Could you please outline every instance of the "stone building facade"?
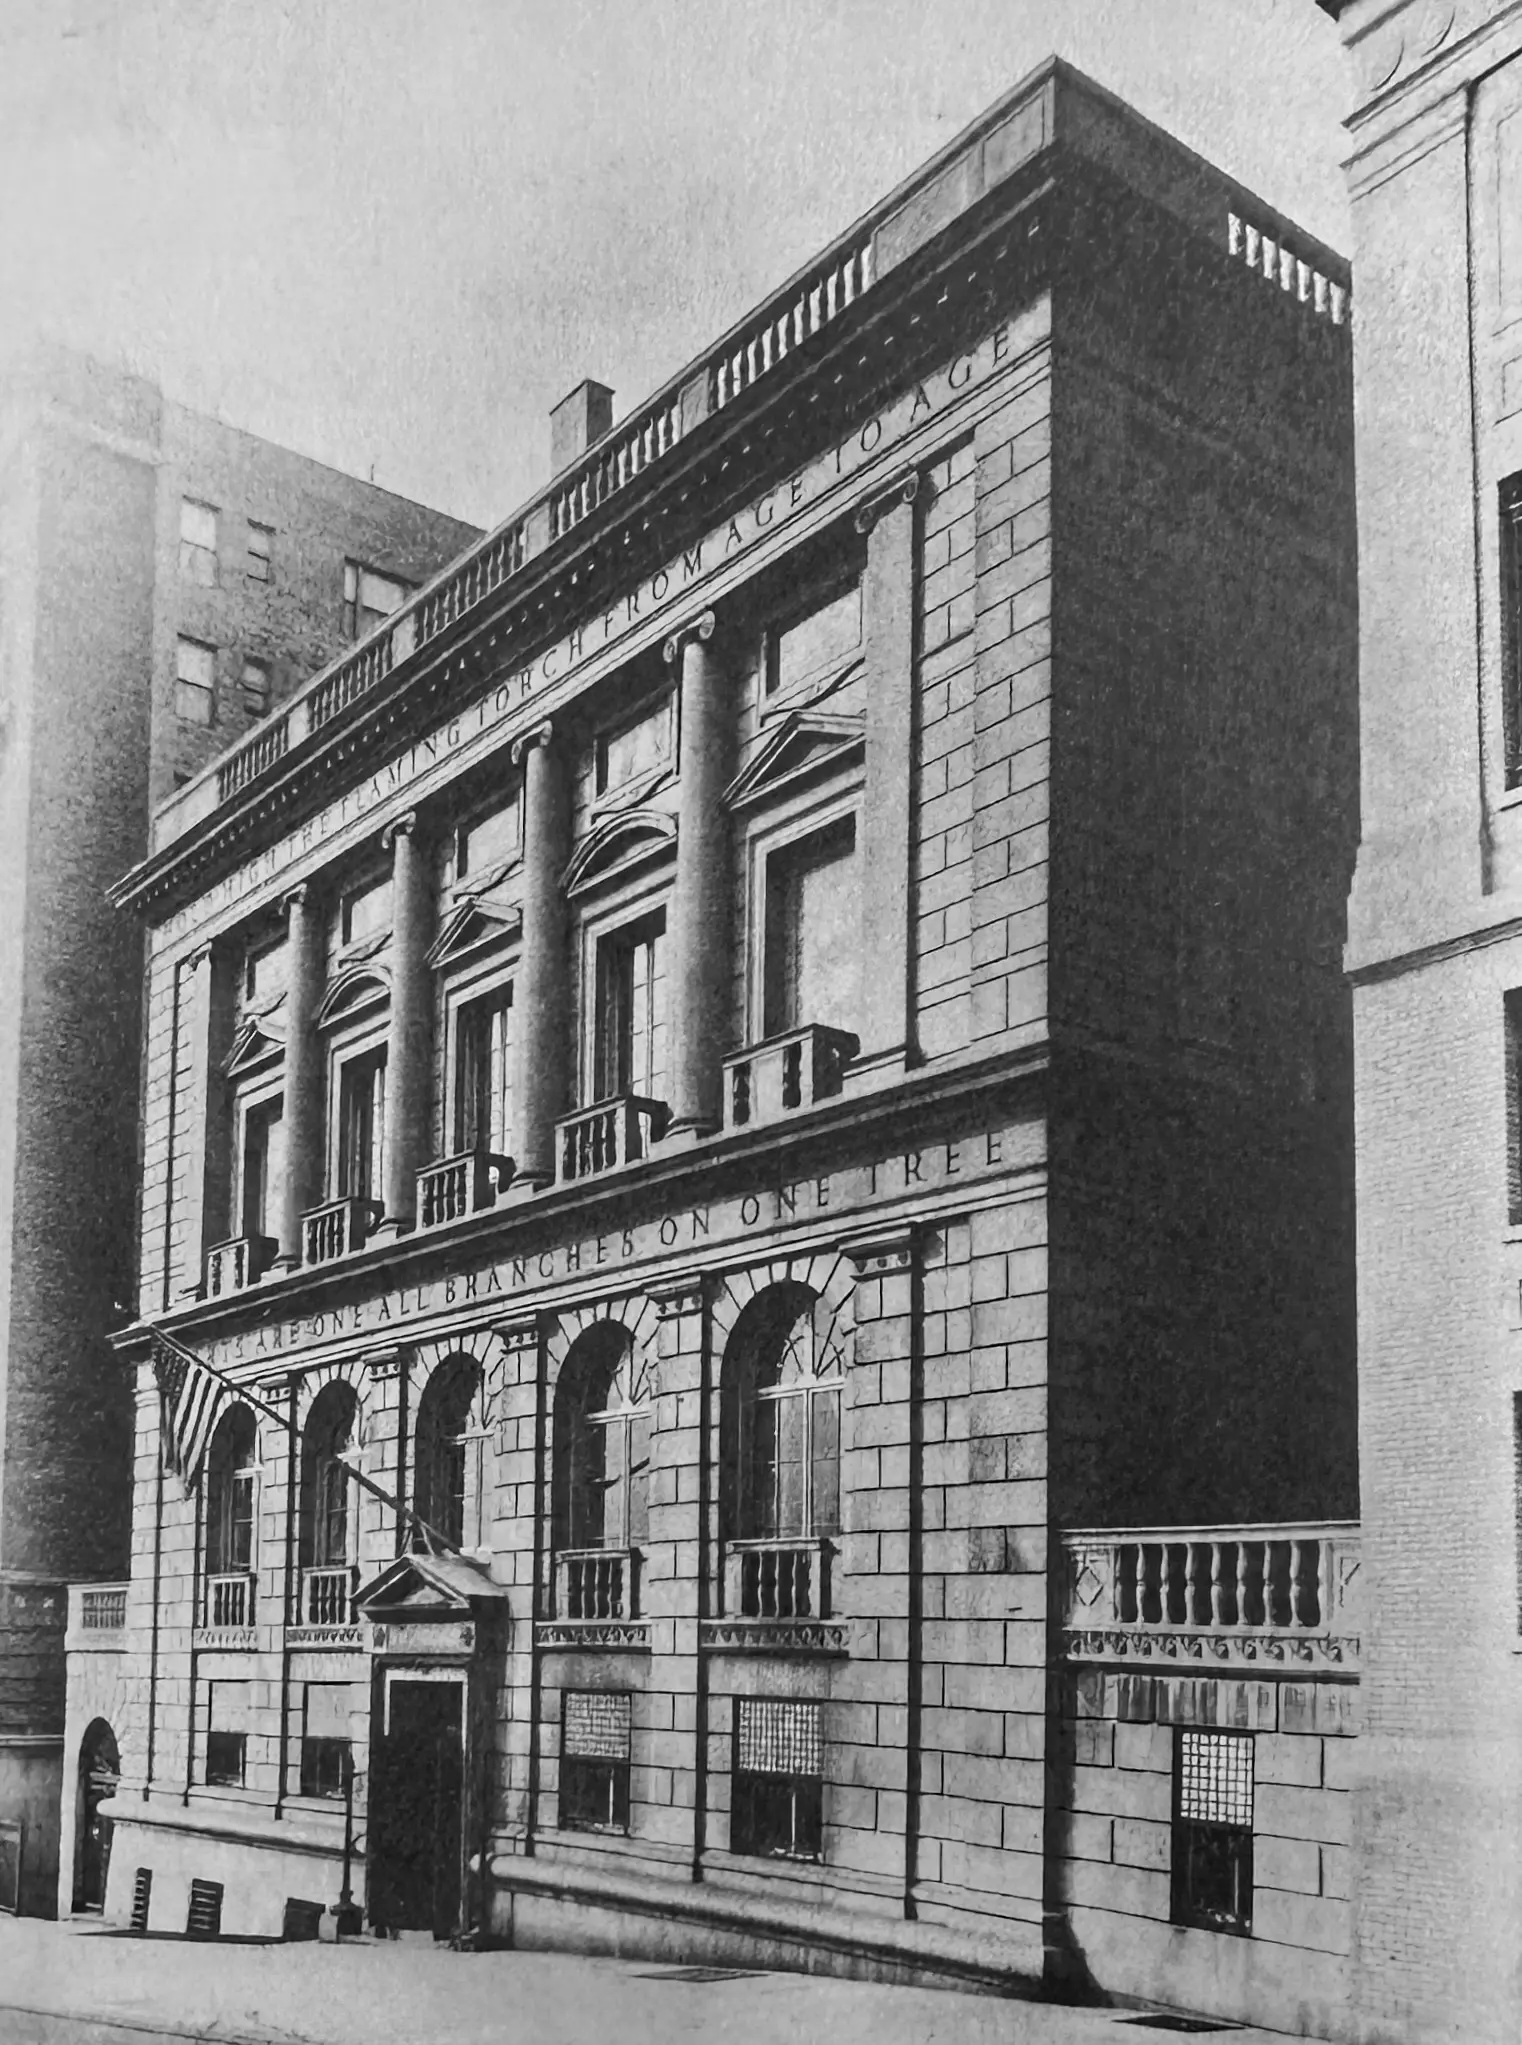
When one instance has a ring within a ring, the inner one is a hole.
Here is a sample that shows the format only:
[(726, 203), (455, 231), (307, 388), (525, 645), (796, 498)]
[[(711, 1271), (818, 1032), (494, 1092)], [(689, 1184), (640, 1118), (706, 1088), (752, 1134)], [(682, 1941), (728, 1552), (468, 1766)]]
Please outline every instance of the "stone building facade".
[(1518, 1025), (1522, 984), (1522, 549), (1522, 7), (1485, 0), (1440, 6), (1351, 0), (1336, 8), (1356, 86), (1348, 167), (1360, 279), (1356, 337), (1361, 599), (1362, 838), (1350, 908), (1347, 960), (1354, 990), (1358, 1147), (1361, 1475), (1369, 1592), (1361, 1778), (1354, 1798), (1360, 2010), (1365, 2036), (1381, 2039), (1514, 2039), (1522, 2014), (1516, 1923), (1522, 1900), (1522, 1591), (1522, 1304)]
[[(261, 734), (158, 809), (153, 852), (116, 891), (150, 926), (140, 1320), (118, 1343), (137, 1380), (136, 1492), (109, 1913), (123, 1921), (291, 1935), (362, 1911), (383, 1928), (993, 1983), (1052, 1974), (1248, 2014), (1336, 2010), (1346, 1989), (1339, 1746), (1357, 1723), (1348, 1012), (1336, 951), (1356, 833), (1352, 477), (1346, 271), (1336, 258), (1068, 68), (1050, 62), (625, 422), (591, 383), (558, 410), (559, 471), (549, 489), (292, 700), (274, 741)], [(204, 1454), (186, 1451), (175, 1402), (226, 1378)]]
[(468, 528), (170, 403), (149, 383), (61, 350), (43, 350), (7, 366), (0, 383), (0, 948), (6, 999), (0, 1012), (0, 1827), (0, 1903), (50, 1913), (56, 1886), (67, 1579), (126, 1572), (131, 1408), (107, 1337), (133, 1313), (143, 937), (107, 903), (107, 886), (148, 848), (150, 805), (247, 729), (345, 641), (342, 596), (346, 556), (417, 582), (475, 536)]

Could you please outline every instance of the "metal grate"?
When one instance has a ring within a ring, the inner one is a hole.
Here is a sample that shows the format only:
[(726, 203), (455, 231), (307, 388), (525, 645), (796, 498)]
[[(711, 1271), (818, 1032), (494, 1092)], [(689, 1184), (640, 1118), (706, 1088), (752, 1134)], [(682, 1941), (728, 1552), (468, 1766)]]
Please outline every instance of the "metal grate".
[(191, 1879), (186, 1930), (188, 1938), (217, 1938), (220, 1934), (224, 1884), (198, 1879)]
[(1184, 1731), (1181, 1736), (1179, 1758), (1179, 1815), (1181, 1819), (1251, 1830), (1253, 1820), (1254, 1745), (1252, 1736)]
[(628, 1761), (630, 1753), (631, 1700), (627, 1692), (568, 1692), (564, 1700), (562, 1753), (571, 1758)]
[(795, 1776), (820, 1776), (823, 1771), (822, 1709), (820, 1704), (770, 1699), (742, 1699), (738, 1701), (737, 1766), (741, 1772)]
[(132, 1932), (145, 1934), (148, 1929), (152, 1882), (152, 1869), (140, 1867), (135, 1872), (129, 1927)]

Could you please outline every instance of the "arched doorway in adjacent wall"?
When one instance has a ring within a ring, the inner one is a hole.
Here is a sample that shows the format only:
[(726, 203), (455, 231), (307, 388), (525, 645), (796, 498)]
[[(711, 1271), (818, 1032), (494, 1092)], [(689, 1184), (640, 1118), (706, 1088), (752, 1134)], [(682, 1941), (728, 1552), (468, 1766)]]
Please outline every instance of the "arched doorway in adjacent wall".
[(75, 1910), (98, 1911), (104, 1908), (113, 1822), (101, 1813), (101, 1805), (115, 1794), (120, 1772), (119, 1750), (114, 1732), (106, 1720), (96, 1719), (88, 1728), (80, 1747), (73, 1905)]

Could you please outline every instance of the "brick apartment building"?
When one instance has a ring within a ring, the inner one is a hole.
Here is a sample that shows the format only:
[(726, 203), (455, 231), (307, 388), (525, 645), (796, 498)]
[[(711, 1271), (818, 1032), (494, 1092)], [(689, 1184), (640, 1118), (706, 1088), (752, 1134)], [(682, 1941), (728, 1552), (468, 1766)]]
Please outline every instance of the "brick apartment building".
[(253, 725), (361, 627), (342, 615), (346, 559), (365, 571), (367, 593), (395, 601), (476, 535), (466, 527), (166, 401), (150, 382), (50, 348), (9, 364), (0, 380), (0, 952), (0, 1430), (0, 1906), (51, 1912), (56, 1885), (59, 1779), (63, 1750), (65, 1585), (70, 1577), (125, 1574), (130, 1508), (131, 1401), (107, 1337), (133, 1311), (143, 936), (109, 907), (107, 885), (148, 847), (150, 807)]
[(1364, 2035), (1381, 2040), (1514, 2040), (1522, 2023), (1517, 1923), (1522, 1904), (1522, 1195), (1522, 585), (1522, 6), (1479, 0), (1441, 5), (1335, 4), (1356, 83), (1348, 170), (1360, 278), (1356, 342), (1361, 600), (1362, 839), (1350, 909), (1347, 961), (1354, 989), (1359, 1237), (1361, 1481), (1367, 1584), (1366, 1709), (1356, 1813), (1358, 2000)]
[[(586, 383), (556, 412), (554, 483), (156, 810), (152, 852), (116, 890), (150, 931), (139, 1321), (117, 1343), (137, 1382), (132, 1574), (119, 1624), (97, 1630), (121, 1742), (107, 1915), (155, 1927), (294, 1935), (349, 1901), (386, 1929), (994, 1983), (1050, 1974), (1299, 2028), (1332, 2029), (1348, 2004), (1347, 1803), (1358, 1666), (1349, 1008), (1339, 953), (1356, 835), (1355, 590), (1347, 274), (1339, 259), (1065, 65), (1047, 63), (650, 401), (614, 427), (608, 390)], [(185, 1349), (236, 1381), (195, 1439)]]

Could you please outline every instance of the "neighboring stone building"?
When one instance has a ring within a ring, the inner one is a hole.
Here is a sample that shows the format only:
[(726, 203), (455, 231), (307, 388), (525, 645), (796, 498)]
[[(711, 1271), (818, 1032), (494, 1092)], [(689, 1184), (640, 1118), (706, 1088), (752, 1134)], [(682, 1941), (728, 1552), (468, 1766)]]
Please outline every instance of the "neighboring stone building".
[(1356, 349), (1361, 585), (1362, 840), (1350, 910), (1347, 962), (1354, 988), (1358, 1148), (1361, 1470), (1368, 1585), (1367, 1714), (1356, 1809), (1358, 2008), (1364, 2036), (1382, 2040), (1514, 2040), (1522, 2027), (1522, 1586), (1522, 1149), (1522, 205), (1522, 6), (1490, 0), (1353, 0), (1337, 8), (1357, 87), (1349, 170), (1359, 273)]
[[(1356, 833), (1354, 550), (1346, 271), (1337, 258), (1068, 68), (1048, 63), (623, 424), (593, 383), (558, 408), (554, 484), (156, 813), (153, 852), (116, 891), (151, 927), (140, 1323), (118, 1339), (137, 1376), (137, 1479), (110, 1915), (162, 1927), (298, 1934), (350, 1895), (385, 1928), (984, 1982), (1057, 1975), (1295, 2026), (1333, 2024), (1346, 2001), (1346, 1768), (1357, 1672), (1349, 1004), (1338, 957)], [(217, 1405), (183, 1347), (240, 1385)]]
[(0, 379), (0, 973), (0, 1516), (0, 1907), (20, 1906), (50, 1912), (56, 1887), (58, 1798), (63, 1726), (65, 1581), (127, 1572), (131, 1407), (107, 1338), (130, 1315), (134, 1281), (143, 936), (109, 907), (107, 885), (148, 847), (150, 806), (248, 728), (345, 641), (344, 560), (415, 583), (461, 549), (475, 531), (169, 403), (147, 382), (58, 349), (15, 362)]

